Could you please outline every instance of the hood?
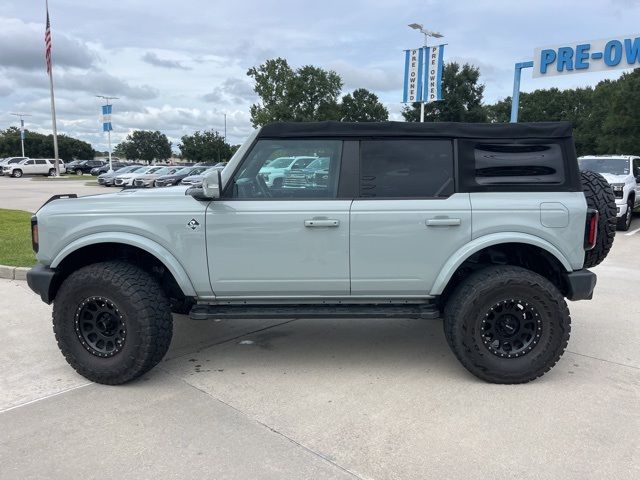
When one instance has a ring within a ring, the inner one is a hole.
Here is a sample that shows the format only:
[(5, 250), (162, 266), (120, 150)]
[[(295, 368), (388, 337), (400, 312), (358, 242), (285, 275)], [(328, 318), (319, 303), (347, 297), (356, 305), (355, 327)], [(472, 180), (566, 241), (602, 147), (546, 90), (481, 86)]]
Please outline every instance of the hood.
[(630, 175), (617, 175), (609, 173), (601, 173), (602, 176), (606, 179), (608, 183), (613, 184), (618, 183), (625, 184)]

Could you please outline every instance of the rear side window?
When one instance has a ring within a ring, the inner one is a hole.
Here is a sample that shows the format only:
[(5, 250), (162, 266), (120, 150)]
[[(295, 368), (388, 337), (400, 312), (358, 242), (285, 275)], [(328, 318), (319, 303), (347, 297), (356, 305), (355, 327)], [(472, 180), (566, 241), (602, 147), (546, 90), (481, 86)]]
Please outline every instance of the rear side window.
[(426, 139), (383, 139), (381, 140), (365, 140), (361, 141), (360, 176), (360, 197), (368, 198), (430, 198), (447, 197), (454, 193), (454, 170), (452, 142), (448, 140)]
[(45, 160), (36, 160), (36, 164), (41, 165), (46, 165), (47, 163), (47, 161)]
[(490, 144), (480, 143), (475, 146), (474, 152), (475, 170), (475, 180), (478, 185), (525, 184), (539, 183), (546, 184), (561, 184), (564, 179), (564, 164), (562, 150), (559, 144)]

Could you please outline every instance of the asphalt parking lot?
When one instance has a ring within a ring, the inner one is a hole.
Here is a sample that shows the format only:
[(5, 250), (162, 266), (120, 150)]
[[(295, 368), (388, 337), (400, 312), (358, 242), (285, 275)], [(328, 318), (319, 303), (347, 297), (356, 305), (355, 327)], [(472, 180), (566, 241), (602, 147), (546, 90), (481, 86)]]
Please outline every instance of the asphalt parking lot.
[[(514, 479), (585, 479), (640, 478), (640, 303), (637, 299), (640, 278), (640, 220), (637, 216), (628, 235), (619, 232), (610, 256), (595, 270), (600, 280), (593, 301), (569, 303), (573, 322), (568, 350), (555, 368), (533, 383), (516, 386), (491, 385), (478, 380), (461, 367), (446, 345), (440, 321), (410, 320), (234, 320), (198, 322), (176, 315), (174, 339), (166, 360), (140, 380), (117, 388), (88, 383), (68, 366), (56, 346), (51, 327), (51, 307), (43, 304), (24, 282), (0, 280), (0, 479), (129, 477), (133, 478), (406, 479)], [(0, 178), (0, 206), (19, 209), (15, 190), (5, 189), (7, 179)], [(34, 198), (54, 194), (39, 188), (46, 182), (32, 182), (39, 190), (26, 195)]]

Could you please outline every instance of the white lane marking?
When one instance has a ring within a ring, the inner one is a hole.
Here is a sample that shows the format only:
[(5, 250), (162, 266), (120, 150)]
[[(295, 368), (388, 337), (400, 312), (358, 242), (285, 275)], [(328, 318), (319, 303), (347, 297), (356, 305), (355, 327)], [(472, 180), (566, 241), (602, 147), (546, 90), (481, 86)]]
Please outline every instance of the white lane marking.
[(88, 386), (93, 384), (93, 382), (78, 385), (61, 391), (47, 395), (46, 396), (29, 401), (22, 404), (16, 405), (3, 410), (0, 410), (0, 414), (8, 412), (15, 409), (30, 405), (34, 403), (54, 397), (74, 390)]
[(640, 232), (640, 228), (638, 228), (630, 232), (623, 234), (626, 236), (630, 236), (635, 234), (639, 232)]

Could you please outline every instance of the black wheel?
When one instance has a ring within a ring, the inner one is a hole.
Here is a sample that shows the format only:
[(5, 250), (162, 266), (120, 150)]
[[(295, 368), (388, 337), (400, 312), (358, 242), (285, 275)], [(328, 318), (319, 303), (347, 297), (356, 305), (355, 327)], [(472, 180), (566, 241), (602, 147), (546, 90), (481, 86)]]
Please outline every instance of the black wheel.
[(12, 173), (12, 176), (15, 178), (19, 178), (23, 176), (23, 174), (22, 170), (18, 169), (14, 169)]
[(583, 171), (581, 174), (582, 185), (587, 204), (589, 208), (597, 209), (599, 213), (596, 244), (594, 248), (585, 252), (584, 268), (588, 268), (596, 266), (604, 260), (608, 254), (613, 244), (616, 230), (617, 214), (617, 208), (615, 202), (615, 197), (611, 185), (606, 181), (602, 175), (591, 171)]
[(480, 379), (493, 383), (512, 384), (529, 382), (549, 371), (557, 362), (566, 348), (570, 333), (570, 316), (564, 297), (555, 286), (545, 278), (529, 270), (512, 266), (495, 266), (478, 271), (463, 281), (449, 298), (444, 311), (444, 329), (447, 340), (453, 352), (465, 368)]
[(76, 169), (75, 172), (75, 174), (81, 176), (83, 175), (83, 171), (79, 169)]
[(55, 176), (55, 169), (51, 168), (53, 169), (49, 169), (48, 176)]
[(617, 220), (617, 229), (623, 231), (628, 231), (631, 225), (633, 214), (634, 201), (631, 197), (627, 203), (627, 209), (624, 215)]
[(172, 337), (172, 319), (169, 302), (156, 279), (136, 266), (128, 263), (114, 261), (98, 263), (84, 267), (71, 274), (63, 283), (55, 299), (53, 311), (53, 327), (58, 345), (69, 364), (80, 374), (94, 382), (113, 385), (125, 383), (138, 377), (152, 368), (162, 359), (168, 348)]
[(273, 188), (278, 188), (276, 189), (282, 188), (283, 184), (283, 178), (275, 178), (273, 182)]
[(171, 306), (171, 310), (173, 313), (187, 315), (191, 309), (196, 303), (191, 297), (184, 297), (180, 299), (171, 299), (170, 302)]

